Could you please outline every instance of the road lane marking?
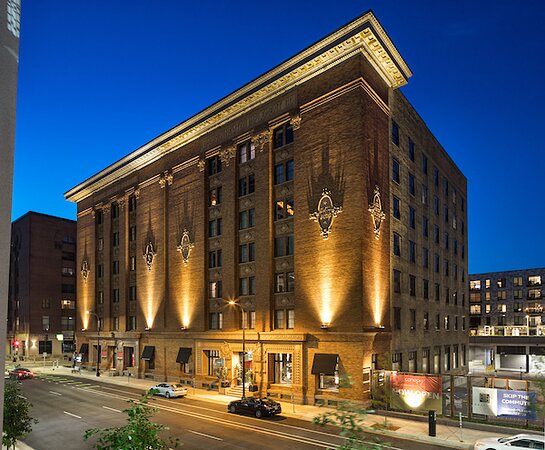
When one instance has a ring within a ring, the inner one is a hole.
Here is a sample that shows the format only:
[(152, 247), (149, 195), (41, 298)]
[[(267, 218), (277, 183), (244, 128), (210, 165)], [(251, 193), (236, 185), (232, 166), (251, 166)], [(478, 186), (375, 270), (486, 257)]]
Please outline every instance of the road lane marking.
[(62, 396), (62, 394), (58, 392), (53, 391), (49, 391), (49, 393), (60, 396)]
[(64, 411), (62, 412), (70, 416), (80, 419), (82, 419), (82, 417), (71, 413), (66, 411)]
[(188, 432), (205, 437), (213, 439), (220, 441), (223, 441), (223, 439), (218, 437), (206, 434), (191, 430), (187, 430)]
[(123, 413), (121, 412), (123, 411), (119, 410), (106, 406), (101, 406), (105, 409), (119, 413)]
[[(263, 428), (241, 422), (234, 422), (230, 420), (217, 418), (194, 412), (188, 412), (169, 406), (158, 404), (157, 408), (173, 413), (197, 418), (229, 427), (250, 429), (259, 433), (278, 437), (328, 449), (338, 446), (332, 443), (305, 436), (288, 434), (290, 432), (271, 429)], [(271, 422), (269, 425), (297, 429), (310, 434), (314, 433), (323, 435), (331, 438), (343, 440), (346, 439), (338, 435), (296, 426)], [(126, 391), (120, 391), (137, 397), (135, 398), (127, 397), (117, 394), (111, 394), (104, 392), (96, 391), (78, 387), (77, 389), (112, 398), (116, 398), (124, 400), (130, 399), (138, 401), (140, 397), (135, 393), (130, 393)], [(361, 441), (365, 443), (371, 444), (384, 449), (397, 450), (402, 450), (401, 448), (392, 446), (385, 444), (366, 441)], [(247, 419), (258, 422), (262, 422), (262, 419), (247, 417)], [(366, 433), (384, 436), (371, 430), (365, 430)], [(204, 409), (218, 413), (219, 411), (202, 407), (196, 408)], [(422, 442), (418, 440), (407, 438), (403, 439), (414, 442)], [(94, 388), (101, 386), (91, 386)], [(186, 407), (192, 406), (184, 404)]]

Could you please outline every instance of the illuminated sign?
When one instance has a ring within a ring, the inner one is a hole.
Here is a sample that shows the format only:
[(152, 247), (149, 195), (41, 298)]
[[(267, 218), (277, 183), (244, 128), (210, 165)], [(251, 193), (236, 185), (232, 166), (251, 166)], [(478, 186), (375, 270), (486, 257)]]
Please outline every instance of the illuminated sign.
[(390, 376), (391, 396), (391, 407), (395, 409), (414, 411), (424, 411), (435, 410), (438, 414), (442, 414), (442, 381), (440, 377), (421, 376), (398, 374), (393, 374)]
[(507, 417), (531, 420), (536, 420), (536, 392), (473, 387), (472, 391), (473, 405), (473, 413), (497, 417)]

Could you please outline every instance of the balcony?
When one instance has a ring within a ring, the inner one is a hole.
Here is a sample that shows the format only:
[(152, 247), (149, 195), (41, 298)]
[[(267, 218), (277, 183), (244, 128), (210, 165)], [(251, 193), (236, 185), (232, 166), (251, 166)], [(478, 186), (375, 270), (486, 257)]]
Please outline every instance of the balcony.
[(476, 334), (471, 334), (478, 336), (545, 336), (545, 325), (531, 325), (529, 326), (514, 325), (498, 326), (479, 326)]

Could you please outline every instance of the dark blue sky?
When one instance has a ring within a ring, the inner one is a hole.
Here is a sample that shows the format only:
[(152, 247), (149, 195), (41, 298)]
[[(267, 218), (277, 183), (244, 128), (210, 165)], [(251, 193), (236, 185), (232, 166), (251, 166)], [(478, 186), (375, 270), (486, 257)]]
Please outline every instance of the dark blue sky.
[(75, 205), (64, 201), (63, 193), (90, 176), (371, 8), (415, 74), (402, 90), (468, 178), (469, 246), (469, 268), (472, 273), (509, 269), (545, 266), (543, 173), (545, 169), (543, 137), (545, 93), (543, 81), (545, 70), (545, 4), (539, 0), (519, 2), (505, 1), (361, 1), (337, 2), (320, 0), (288, 2), (235, 1), (120, 0), (105, 2), (66, 0), (51, 2), (23, 0), (13, 212), (14, 219), (31, 210), (75, 219)]

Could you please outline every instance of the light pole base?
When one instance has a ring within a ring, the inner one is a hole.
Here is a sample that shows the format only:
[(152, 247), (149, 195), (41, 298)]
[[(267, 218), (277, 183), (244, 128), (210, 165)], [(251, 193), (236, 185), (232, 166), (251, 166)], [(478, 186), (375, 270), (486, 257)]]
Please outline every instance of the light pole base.
[(98, 377), (100, 376), (100, 372), (98, 370), (96, 373), (97, 378)]

